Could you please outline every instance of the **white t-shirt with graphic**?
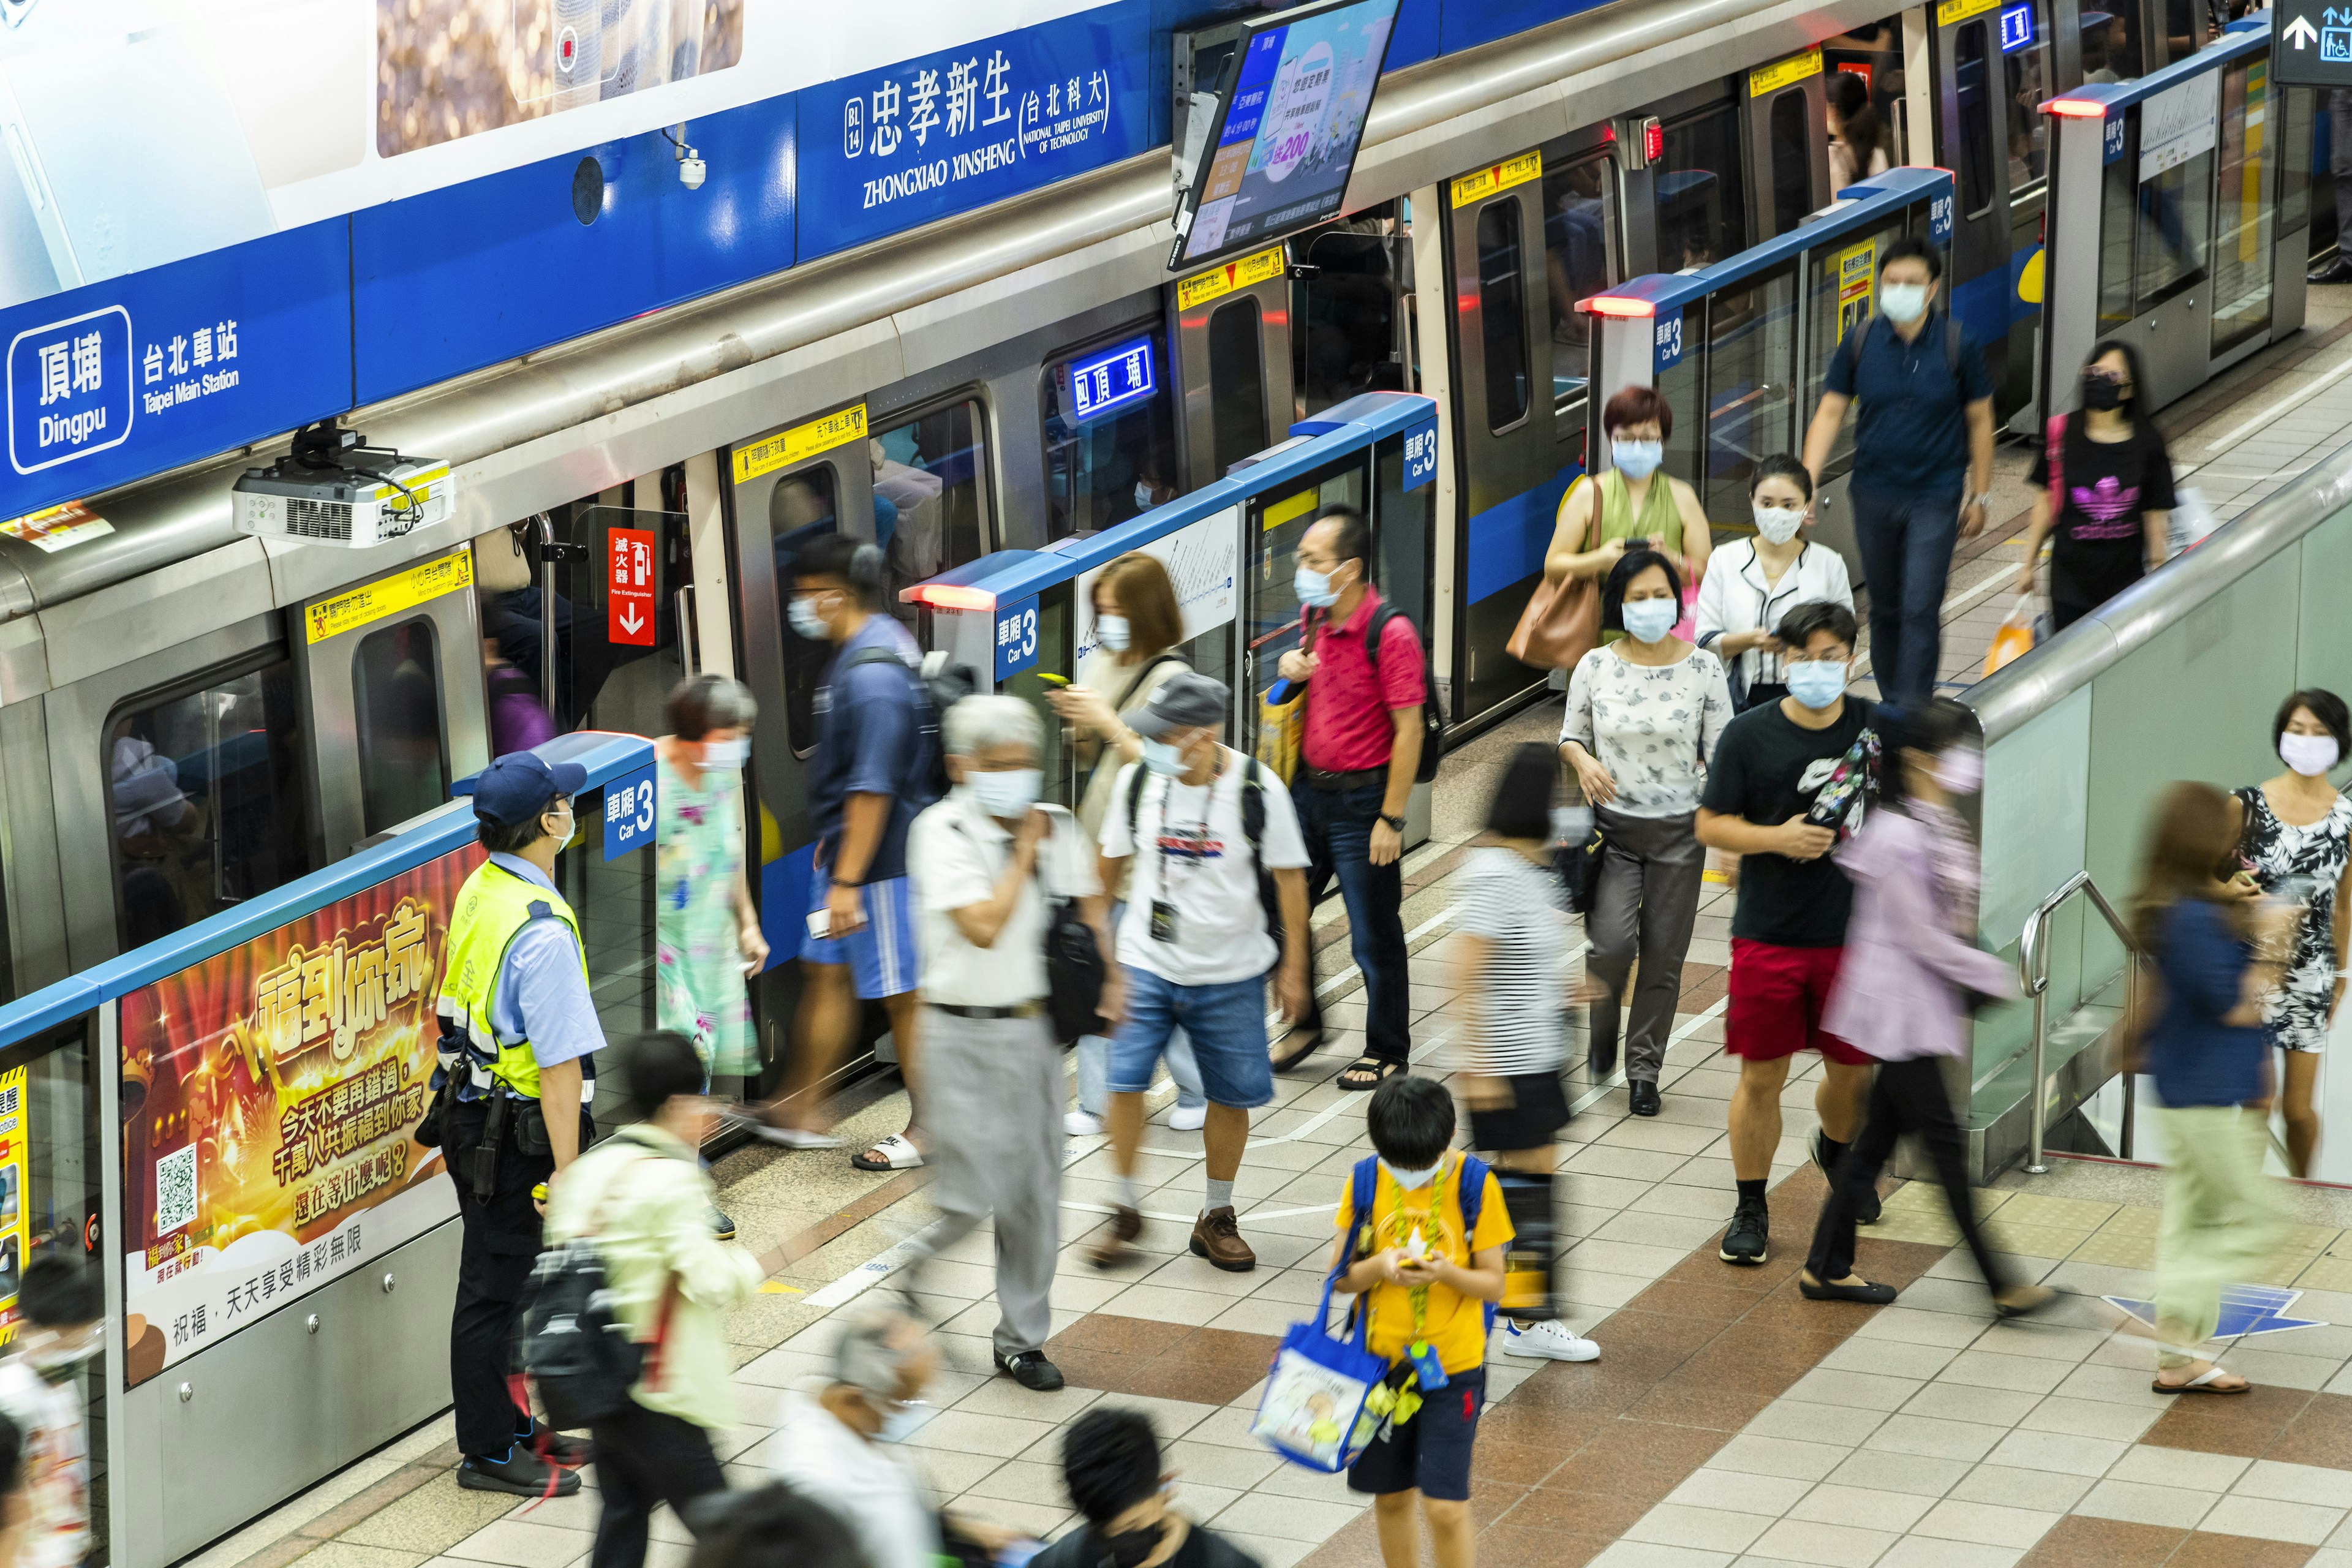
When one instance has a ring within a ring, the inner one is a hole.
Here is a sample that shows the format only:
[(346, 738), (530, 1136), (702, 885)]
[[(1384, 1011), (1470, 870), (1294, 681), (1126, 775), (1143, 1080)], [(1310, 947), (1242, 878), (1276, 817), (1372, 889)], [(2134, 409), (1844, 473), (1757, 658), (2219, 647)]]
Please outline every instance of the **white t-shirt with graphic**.
[[(1117, 936), (1118, 960), (1180, 985), (1223, 984), (1263, 976), (1275, 965), (1280, 952), (1268, 929), (1242, 816), (1242, 795), (1249, 759), (1222, 747), (1223, 771), (1209, 785), (1186, 785), (1176, 778), (1149, 777), (1144, 782), (1137, 824), (1129, 824), (1128, 808), (1137, 763), (1121, 769), (1102, 832), (1102, 853), (1112, 858), (1132, 858), (1128, 902)], [(1260, 767), (1256, 773), (1265, 812), (1261, 850), (1267, 869), (1305, 868), (1310, 861), (1287, 790), (1274, 773)], [(1164, 899), (1175, 906), (1177, 941), (1165, 942), (1152, 936), (1152, 906)]]
[(21, 1431), (24, 1485), (30, 1514), (17, 1568), (77, 1568), (92, 1547), (89, 1523), (89, 1471), (80, 1373), (54, 1384), (37, 1373), (20, 1353), (0, 1358), (0, 1409)]

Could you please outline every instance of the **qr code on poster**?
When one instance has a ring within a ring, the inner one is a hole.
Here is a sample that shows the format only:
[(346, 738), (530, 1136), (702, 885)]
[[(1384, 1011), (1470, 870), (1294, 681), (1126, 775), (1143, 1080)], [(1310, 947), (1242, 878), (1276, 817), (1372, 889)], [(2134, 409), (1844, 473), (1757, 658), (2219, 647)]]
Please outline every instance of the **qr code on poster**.
[(196, 1216), (196, 1146), (192, 1144), (158, 1160), (155, 1164), (155, 1233), (160, 1237), (188, 1224)]

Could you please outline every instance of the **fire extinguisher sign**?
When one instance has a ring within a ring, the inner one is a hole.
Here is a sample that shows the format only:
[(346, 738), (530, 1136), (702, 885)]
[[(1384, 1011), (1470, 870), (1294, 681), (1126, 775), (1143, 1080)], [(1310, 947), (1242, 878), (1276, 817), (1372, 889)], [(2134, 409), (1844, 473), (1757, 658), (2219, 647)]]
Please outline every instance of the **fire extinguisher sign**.
[(608, 596), (608, 641), (614, 644), (651, 647), (655, 642), (655, 531), (616, 527), (607, 529)]

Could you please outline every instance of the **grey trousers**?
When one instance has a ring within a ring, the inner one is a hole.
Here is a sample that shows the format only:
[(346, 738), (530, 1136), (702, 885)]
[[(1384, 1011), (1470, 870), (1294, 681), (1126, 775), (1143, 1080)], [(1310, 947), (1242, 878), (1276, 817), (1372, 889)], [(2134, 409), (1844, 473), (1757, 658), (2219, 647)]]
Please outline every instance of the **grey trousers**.
[(1603, 1047), (1617, 1038), (1627, 976), (1638, 954), (1640, 970), (1624, 1049), (1624, 1071), (1629, 1080), (1658, 1080), (1679, 999), (1683, 963), (1692, 936), (1706, 855), (1695, 836), (1695, 814), (1663, 818), (1625, 816), (1601, 805), (1595, 815), (1606, 843), (1592, 906), (1586, 921), (1591, 951), (1586, 964), (1589, 976), (1608, 988), (1610, 997), (1591, 1004), (1591, 1041)]
[[(992, 1335), (995, 1350), (1003, 1356), (1042, 1349), (1050, 1333), (1049, 1291), (1056, 1270), (1065, 1088), (1060, 1056), (1045, 1017), (970, 1019), (925, 1005), (922, 1023), (925, 1122), (930, 1132), (929, 1195), (945, 1218), (930, 1245), (933, 1255), (968, 1236), (985, 1218), (993, 1215), (999, 1321)], [(928, 1258), (910, 1266), (907, 1288), (918, 1291)]]

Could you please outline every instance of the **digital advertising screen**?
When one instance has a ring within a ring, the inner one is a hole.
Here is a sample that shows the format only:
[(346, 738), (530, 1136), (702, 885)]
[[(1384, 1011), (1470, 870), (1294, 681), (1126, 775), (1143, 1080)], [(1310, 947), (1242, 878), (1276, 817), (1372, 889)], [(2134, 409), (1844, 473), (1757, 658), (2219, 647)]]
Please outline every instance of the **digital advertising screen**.
[(1256, 23), (1240, 42), (1219, 96), (1218, 113), (1178, 221), (1181, 235), (1170, 260), (1170, 270), (1182, 270), (1323, 221), (1339, 213), (1363, 134), (1398, 8), (1398, 0), (1330, 0), (1328, 4), (1301, 7)]

